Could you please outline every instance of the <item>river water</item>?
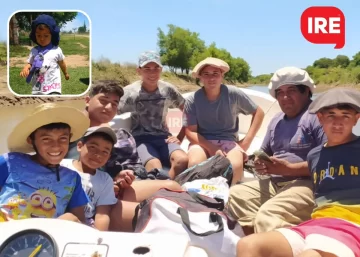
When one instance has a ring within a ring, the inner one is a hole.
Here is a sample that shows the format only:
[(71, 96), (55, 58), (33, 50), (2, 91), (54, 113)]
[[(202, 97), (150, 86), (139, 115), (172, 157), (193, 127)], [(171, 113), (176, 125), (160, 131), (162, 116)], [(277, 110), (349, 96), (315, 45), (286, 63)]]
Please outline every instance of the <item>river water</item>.
[[(0, 154), (7, 152), (7, 138), (14, 126), (30, 113), (32, 112), (36, 105), (25, 105), (27, 106), (7, 107), (1, 107), (0, 122)], [(62, 101), (57, 103), (61, 105), (66, 105), (74, 107), (80, 110), (84, 110), (85, 106), (84, 100), (70, 100), (66, 101)], [(248, 88), (263, 92), (268, 93), (268, 90), (266, 86), (253, 86)], [(354, 129), (354, 134), (360, 135), (360, 121)]]

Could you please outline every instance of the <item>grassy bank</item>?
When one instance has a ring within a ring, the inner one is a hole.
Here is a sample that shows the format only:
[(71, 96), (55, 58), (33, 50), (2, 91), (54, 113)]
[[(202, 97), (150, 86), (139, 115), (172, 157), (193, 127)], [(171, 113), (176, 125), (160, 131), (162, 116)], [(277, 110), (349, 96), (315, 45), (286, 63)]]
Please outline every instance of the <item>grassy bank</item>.
[[(89, 37), (81, 36), (82, 35), (66, 34), (61, 35), (61, 36), (59, 45), (65, 55), (82, 55), (89, 56)], [(17, 57), (25, 57), (25, 58), (29, 56), (30, 50), (33, 46), (31, 46), (29, 40), (21, 40), (26, 42), (28, 41), (29, 43), (28, 45), (10, 45), (10, 58)]]
[[(338, 86), (355, 87), (360, 87), (360, 66), (354, 67), (341, 68), (339, 67), (324, 68), (320, 68), (309, 66), (311, 67), (306, 68), (313, 80), (314, 80), (315, 84), (319, 86), (319, 90), (322, 90)], [(250, 79), (249, 83), (252, 84), (267, 85), (269, 82), (272, 74), (263, 74)]]
[[(139, 79), (136, 70), (136, 64), (127, 64), (123, 65), (118, 63), (111, 63), (108, 59), (104, 59), (92, 62), (92, 80), (107, 79), (115, 80), (119, 81), (121, 85), (125, 86)], [(165, 80), (177, 86), (180, 92), (186, 92), (193, 91), (199, 89), (199, 87), (196, 83), (195, 79), (191, 78), (192, 77), (186, 75), (176, 74), (166, 71), (164, 71), (161, 76), (161, 79)]]
[(2, 66), (6, 65), (7, 57), (7, 47), (5, 42), (0, 42), (0, 66)]

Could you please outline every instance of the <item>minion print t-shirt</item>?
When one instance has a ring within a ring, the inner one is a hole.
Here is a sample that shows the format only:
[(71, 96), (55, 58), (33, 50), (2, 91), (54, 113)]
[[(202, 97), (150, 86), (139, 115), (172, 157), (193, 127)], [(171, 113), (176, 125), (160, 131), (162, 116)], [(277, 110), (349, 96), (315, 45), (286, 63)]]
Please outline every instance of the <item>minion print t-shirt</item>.
[(313, 212), (312, 218), (337, 218), (349, 221), (360, 225), (360, 175), (359, 171), (360, 167), (360, 138), (338, 146), (327, 147), (319, 146), (310, 151), (308, 157), (308, 163), (311, 171), (314, 184), (314, 193), (315, 201), (317, 206)]
[(4, 221), (31, 218), (56, 218), (67, 212), (65, 210), (87, 205), (88, 199), (81, 185), (81, 178), (76, 172), (64, 167), (59, 166), (58, 173), (31, 160), (30, 155), (12, 152), (4, 155), (0, 155), (0, 222)]

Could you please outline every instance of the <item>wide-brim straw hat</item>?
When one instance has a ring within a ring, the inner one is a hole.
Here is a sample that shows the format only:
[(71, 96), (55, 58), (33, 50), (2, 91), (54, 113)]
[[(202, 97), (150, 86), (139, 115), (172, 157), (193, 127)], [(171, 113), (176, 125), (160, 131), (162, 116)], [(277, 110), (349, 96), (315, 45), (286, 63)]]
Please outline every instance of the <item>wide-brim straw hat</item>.
[(8, 145), (8, 150), (12, 152), (18, 152), (29, 153), (34, 151), (33, 147), (27, 142), (27, 138), (37, 129), (45, 125), (53, 123), (64, 123), (70, 126), (72, 135), (70, 141), (72, 142), (77, 140), (82, 137), (90, 125), (90, 120), (83, 112), (75, 108), (67, 106), (63, 106), (55, 103), (46, 103), (38, 106), (34, 109), (34, 111), (19, 123), (17, 124), (8, 137), (7, 143)]
[(224, 74), (230, 70), (230, 66), (224, 61), (220, 59), (212, 57), (207, 57), (207, 58), (203, 60), (196, 65), (192, 71), (192, 76), (195, 78), (199, 78), (201, 70), (206, 66), (212, 66), (221, 69)]

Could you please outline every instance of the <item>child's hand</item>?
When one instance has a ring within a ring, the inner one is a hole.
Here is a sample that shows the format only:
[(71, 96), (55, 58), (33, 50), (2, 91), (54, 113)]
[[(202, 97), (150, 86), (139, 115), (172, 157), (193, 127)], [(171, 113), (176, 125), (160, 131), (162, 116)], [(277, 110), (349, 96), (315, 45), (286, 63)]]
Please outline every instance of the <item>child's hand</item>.
[(65, 74), (65, 79), (68, 80), (69, 80), (70, 77), (68, 73)]
[(30, 72), (31, 71), (27, 68), (25, 68), (20, 72), (20, 76), (24, 78), (28, 76)]
[(132, 183), (135, 179), (134, 172), (131, 170), (124, 170), (120, 172), (119, 172), (117, 176), (115, 177), (114, 181), (114, 185), (116, 185), (120, 188), (126, 188), (130, 187)]

